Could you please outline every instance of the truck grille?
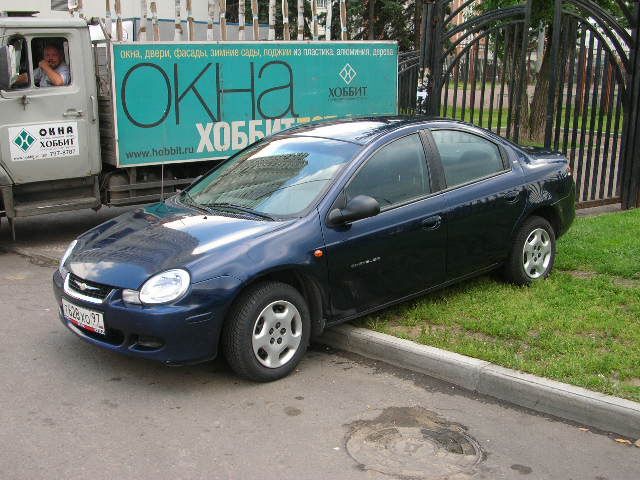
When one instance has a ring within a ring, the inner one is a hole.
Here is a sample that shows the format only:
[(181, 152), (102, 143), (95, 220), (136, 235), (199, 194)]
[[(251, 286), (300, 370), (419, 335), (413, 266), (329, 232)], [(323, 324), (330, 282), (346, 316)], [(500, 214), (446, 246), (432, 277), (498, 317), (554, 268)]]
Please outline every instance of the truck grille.
[(110, 293), (113, 289), (112, 287), (81, 279), (74, 274), (70, 274), (68, 285), (69, 285), (69, 289), (81, 295), (101, 300), (104, 300)]

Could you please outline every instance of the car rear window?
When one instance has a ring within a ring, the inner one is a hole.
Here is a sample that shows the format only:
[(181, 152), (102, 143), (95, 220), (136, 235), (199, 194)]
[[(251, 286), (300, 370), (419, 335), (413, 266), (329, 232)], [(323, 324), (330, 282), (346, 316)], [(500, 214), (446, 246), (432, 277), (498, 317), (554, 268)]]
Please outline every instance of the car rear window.
[(499, 149), (495, 144), (476, 135), (460, 131), (446, 130), (434, 130), (432, 134), (438, 149), (444, 171), (447, 188), (463, 184), (498, 173), (506, 169)]

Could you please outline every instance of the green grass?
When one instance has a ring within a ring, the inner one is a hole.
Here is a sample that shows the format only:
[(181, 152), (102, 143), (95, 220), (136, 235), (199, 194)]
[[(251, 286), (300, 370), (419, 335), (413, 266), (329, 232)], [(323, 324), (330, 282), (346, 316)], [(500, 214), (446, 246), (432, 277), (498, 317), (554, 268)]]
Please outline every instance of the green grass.
[[(463, 116), (461, 107), (457, 107), (454, 116), (453, 106), (449, 105), (446, 109), (442, 111), (442, 116), (470, 122), (478, 126), (485, 128), (489, 128), (489, 107), (483, 107), (482, 122), (479, 115), (480, 111), (479, 107), (473, 108), (473, 123), (471, 117), (472, 109), (467, 105)], [(506, 133), (508, 114), (508, 110), (506, 107), (502, 109), (494, 108), (491, 123), (492, 130), (497, 130), (498, 125), (500, 125), (502, 136)], [(588, 135), (591, 127), (591, 108), (589, 107), (586, 114), (578, 116), (577, 123), (577, 142), (579, 140), (583, 122), (583, 118), (586, 119), (585, 126), (585, 134)], [(568, 140), (571, 143), (574, 124), (573, 115), (575, 109), (571, 106), (568, 125), (570, 132)], [(595, 122), (593, 126), (595, 136), (598, 130), (599, 116), (599, 111), (596, 111)], [(612, 114), (610, 130), (612, 135), (615, 130), (615, 110)], [(561, 129), (564, 129), (566, 108), (563, 106), (561, 117)], [(605, 135), (607, 124), (607, 115), (604, 115), (602, 125), (603, 136)], [(622, 133), (622, 121), (620, 121), (618, 127), (618, 132)], [(480, 102), (480, 93), (476, 92), (476, 102)], [(461, 102), (462, 96), (462, 91), (460, 91), (458, 98)], [(469, 91), (467, 94), (467, 102), (469, 102)], [(508, 102), (505, 97), (505, 104)]]
[(557, 268), (565, 270), (585, 270), (632, 279), (640, 279), (640, 208), (619, 213), (578, 219), (558, 244)]
[(640, 210), (585, 218), (578, 218), (569, 233), (559, 241), (556, 270), (546, 281), (537, 283), (528, 289), (504, 284), (497, 276), (485, 276), (432, 294), (365, 318), (359, 324), (375, 330), (493, 362), (497, 364), (640, 402), (640, 239)]

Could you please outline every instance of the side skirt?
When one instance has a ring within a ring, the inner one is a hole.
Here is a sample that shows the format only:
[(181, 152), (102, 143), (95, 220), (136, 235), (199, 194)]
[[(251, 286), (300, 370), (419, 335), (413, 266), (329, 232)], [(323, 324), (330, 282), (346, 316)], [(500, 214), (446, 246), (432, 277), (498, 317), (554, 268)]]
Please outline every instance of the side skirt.
[(332, 319), (327, 321), (326, 328), (365, 316), (369, 314), (409, 300), (447, 287), (465, 280), (482, 275), (497, 269), (502, 266), (502, 263), (496, 263), (474, 272), (442, 283), (437, 285), (392, 301), (371, 308), (365, 311), (352, 315), (338, 319)]

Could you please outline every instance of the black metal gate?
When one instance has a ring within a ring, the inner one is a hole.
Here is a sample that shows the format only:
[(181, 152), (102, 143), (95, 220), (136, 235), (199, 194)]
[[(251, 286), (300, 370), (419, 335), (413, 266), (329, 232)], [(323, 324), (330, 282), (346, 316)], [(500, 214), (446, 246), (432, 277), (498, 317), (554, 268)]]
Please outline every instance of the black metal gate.
[(428, 92), (425, 113), (464, 120), (486, 128), (522, 144), (550, 148), (563, 152), (570, 160), (577, 187), (577, 201), (582, 206), (621, 201), (624, 207), (640, 206), (640, 159), (640, 124), (637, 111), (640, 100), (640, 60), (636, 46), (638, 34), (638, 1), (616, 0), (619, 10), (617, 17), (590, 0), (550, 0), (554, 21), (541, 30), (532, 21), (533, 0), (505, 8), (486, 10), (482, 0), (426, 0), (423, 13), (425, 24), (420, 63), (428, 80)]

